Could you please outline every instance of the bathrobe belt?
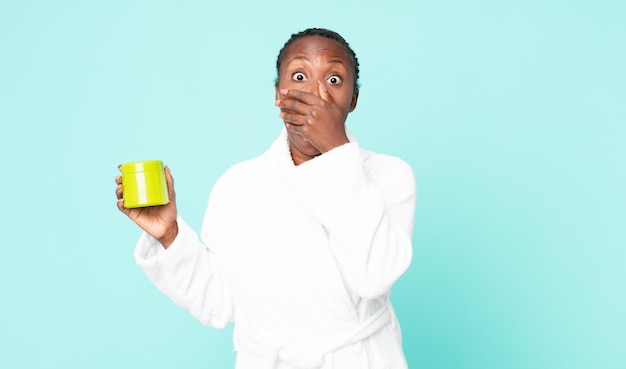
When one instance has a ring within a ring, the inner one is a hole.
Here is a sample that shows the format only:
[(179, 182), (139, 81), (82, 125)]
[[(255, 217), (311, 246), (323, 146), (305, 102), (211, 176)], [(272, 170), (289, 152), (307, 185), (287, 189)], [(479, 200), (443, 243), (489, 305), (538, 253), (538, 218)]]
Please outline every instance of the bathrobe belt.
[(377, 332), (391, 320), (391, 315), (388, 304), (386, 304), (372, 315), (352, 329), (345, 331), (339, 332), (331, 337), (322, 337), (312, 341), (298, 343), (293, 345), (282, 347), (271, 347), (265, 344), (255, 342), (244, 336), (237, 335), (236, 341), (237, 346), (245, 350), (254, 355), (272, 362), (271, 368), (275, 368), (278, 362), (284, 362), (303, 369), (314, 369), (319, 368), (323, 365), (325, 355), (333, 352), (341, 348), (363, 340), (371, 336)]

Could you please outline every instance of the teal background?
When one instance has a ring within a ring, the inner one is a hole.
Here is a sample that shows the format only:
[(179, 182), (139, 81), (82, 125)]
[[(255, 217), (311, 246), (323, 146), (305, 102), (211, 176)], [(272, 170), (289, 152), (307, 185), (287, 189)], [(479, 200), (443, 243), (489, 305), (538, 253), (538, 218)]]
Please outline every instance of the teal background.
[(230, 328), (221, 331), (203, 327), (151, 286), (131, 256), (140, 230), (116, 209), (113, 180), (120, 162), (159, 158), (170, 166), (176, 181), (180, 213), (197, 230), (213, 183), (230, 165), (265, 151), (282, 126), (274, 102), (275, 56), (291, 33), (313, 26), (330, 27), (345, 36), (360, 58), (362, 87), (359, 105), (347, 123), (364, 147), (402, 157), (414, 168), (419, 188), (414, 237), (415, 260), (395, 286), (392, 297), (403, 328), (405, 350), (411, 368), (626, 368), (626, 173), (624, 162), (626, 155), (626, 3), (622, 1), (334, 1), (299, 2), (121, 1), (25, 1), (0, 1), (0, 212), (0, 368), (229, 368), (234, 364)]

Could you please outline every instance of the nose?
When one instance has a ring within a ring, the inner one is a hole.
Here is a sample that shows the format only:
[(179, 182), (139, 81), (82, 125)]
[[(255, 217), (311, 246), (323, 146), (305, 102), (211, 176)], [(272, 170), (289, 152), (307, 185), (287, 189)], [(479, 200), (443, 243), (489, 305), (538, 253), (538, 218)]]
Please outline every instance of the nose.
[(311, 78), (307, 84), (306, 87), (305, 91), (316, 96), (321, 97), (319, 89), (319, 85), (318, 78)]
[(308, 83), (307, 83), (305, 91), (311, 94), (319, 97), (320, 95), (319, 84), (315, 78)]

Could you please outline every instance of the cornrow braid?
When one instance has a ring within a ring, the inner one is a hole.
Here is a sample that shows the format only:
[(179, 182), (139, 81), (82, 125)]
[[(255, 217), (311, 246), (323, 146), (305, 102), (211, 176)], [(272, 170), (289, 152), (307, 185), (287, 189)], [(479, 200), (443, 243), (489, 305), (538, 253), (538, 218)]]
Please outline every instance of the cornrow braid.
[[(342, 36), (335, 32), (327, 29), (319, 28), (310, 28), (298, 33), (292, 34), (290, 38), (279, 52), (276, 64), (277, 75), (280, 75), (280, 67), (285, 56), (290, 47), (296, 40), (310, 36), (318, 36), (333, 40), (342, 45), (348, 52), (351, 58), (351, 61), (354, 66), (354, 88), (357, 93), (359, 89), (359, 64), (357, 56), (348, 43)], [(279, 80), (279, 77), (276, 78), (276, 84)]]

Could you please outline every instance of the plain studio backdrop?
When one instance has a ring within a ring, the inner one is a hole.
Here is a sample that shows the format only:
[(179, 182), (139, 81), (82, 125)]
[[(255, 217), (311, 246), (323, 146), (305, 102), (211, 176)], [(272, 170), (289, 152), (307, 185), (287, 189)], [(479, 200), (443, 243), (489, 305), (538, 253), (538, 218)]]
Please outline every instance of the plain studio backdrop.
[(309, 27), (326, 27), (339, 32), (350, 42), (361, 62), (361, 93), (358, 106), (347, 124), (365, 148), (402, 157), (415, 169), (419, 192), (415, 219), (413, 264), (392, 290), (392, 298), (402, 325), (405, 349), (411, 369), (497, 369), (626, 368), (626, 35), (626, 3), (622, 1), (331, 1), (303, 2), (222, 1), (23, 1), (0, 2), (0, 212), (0, 368), (230, 368), (234, 362), (230, 327), (220, 331), (204, 327), (158, 292), (134, 263), (132, 252), (140, 231), (115, 207), (114, 182), (118, 163), (158, 158), (170, 166), (176, 181), (180, 213), (198, 231), (211, 187), (228, 166), (262, 153), (278, 135), (282, 123), (274, 103), (275, 56), (291, 34)]

